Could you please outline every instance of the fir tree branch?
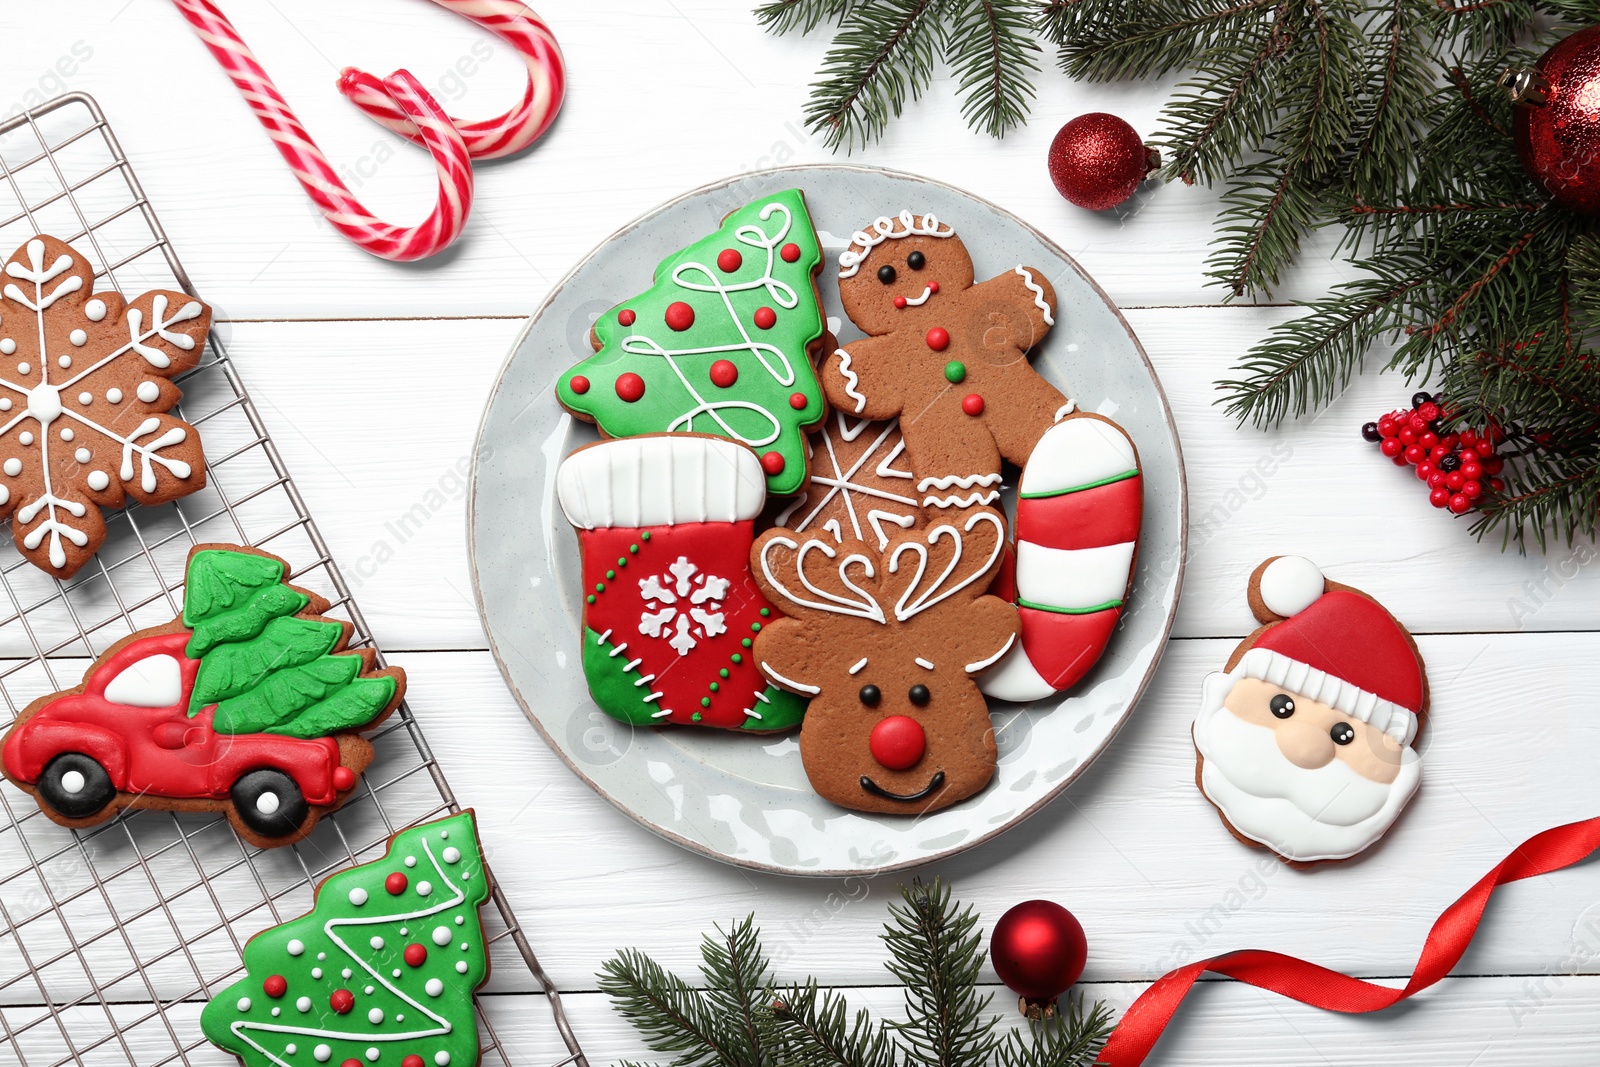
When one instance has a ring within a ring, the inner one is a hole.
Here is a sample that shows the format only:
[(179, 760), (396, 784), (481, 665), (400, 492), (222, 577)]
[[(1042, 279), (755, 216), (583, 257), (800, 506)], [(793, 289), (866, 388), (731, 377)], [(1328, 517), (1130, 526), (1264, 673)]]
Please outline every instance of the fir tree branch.
[(852, 1025), (847, 1016), (847, 1005), (843, 996), (831, 991), (822, 992), (813, 980), (803, 986), (790, 988), (773, 1004), (772, 1011), (785, 1054), (781, 1062), (787, 1067), (896, 1067), (895, 1049), (883, 1026), (874, 1025), (866, 1009), (857, 1011)]
[(937, 878), (929, 885), (918, 879), (902, 889), (903, 905), (890, 907), (891, 921), (882, 937), (892, 953), (887, 968), (905, 986), (906, 1022), (888, 1024), (920, 1062), (941, 1067), (984, 1067), (998, 1042), (993, 1033), (998, 1017), (982, 1018), (993, 995), (978, 995), (976, 982), (983, 962), (981, 935), (976, 932), (977, 916), (971, 906), (952, 913), (949, 886)]
[(870, 0), (770, 0), (755, 9), (755, 14), (759, 24), (772, 33), (783, 34), (797, 29), (802, 33), (808, 33), (825, 22), (840, 23), (857, 3), (866, 2)]
[(707, 935), (702, 944), (702, 974), (706, 981), (706, 998), (713, 1013), (724, 1022), (730, 1054), (738, 1063), (749, 1065), (765, 1065), (774, 1062), (767, 1047), (767, 1029), (770, 1019), (764, 995), (771, 984), (770, 965), (762, 949), (753, 916), (748, 916), (725, 932), (718, 926), (716, 939)]
[(1083, 1009), (1083, 1000), (1080, 996), (1071, 999), (1062, 1018), (1054, 1023), (1030, 1020), (1027, 1040), (1018, 1031), (1011, 1032), (997, 1050), (997, 1067), (1092, 1067), (1113, 1029), (1112, 1012), (1102, 1003), (1098, 1003), (1086, 1014)]
[(959, 79), (958, 93), (963, 97), (963, 114), (969, 125), (998, 138), (1013, 126), (1025, 123), (1033, 94), (1032, 77), (1039, 69), (1033, 58), (1040, 48), (1028, 34), (1031, 27), (1032, 0), (949, 0), (959, 5), (947, 35), (951, 48), (948, 61)]
[(696, 990), (638, 950), (625, 949), (603, 964), (598, 981), (600, 990), (611, 997), (618, 1012), (632, 1023), (653, 1051), (680, 1054), (672, 1062), (677, 1067), (742, 1066), (732, 1054), (720, 1020), (708, 1010)]
[(1168, 0), (1131, 4), (1123, 0), (1050, 0), (1038, 20), (1047, 38), (1059, 47), (1058, 63), (1071, 77), (1092, 80), (1159, 77), (1188, 64), (1223, 39), (1240, 35), (1278, 0), (1243, 0), (1217, 7), (1203, 0)]
[(874, 0), (854, 6), (841, 22), (841, 29), (823, 62), (820, 80), (812, 86), (812, 97), (805, 111), (806, 128), (822, 134), (829, 148), (845, 147), (847, 151), (879, 139), (891, 117), (899, 117), (908, 98), (917, 100), (931, 82), (934, 51), (945, 42), (940, 17), (946, 0)]

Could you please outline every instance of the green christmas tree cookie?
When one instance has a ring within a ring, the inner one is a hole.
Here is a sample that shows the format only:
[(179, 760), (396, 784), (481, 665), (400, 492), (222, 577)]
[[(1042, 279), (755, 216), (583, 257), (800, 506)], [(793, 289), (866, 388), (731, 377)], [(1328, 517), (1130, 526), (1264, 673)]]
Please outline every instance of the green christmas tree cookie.
[(696, 432), (733, 438), (751, 447), (761, 459), (772, 494), (799, 493), (808, 479), (804, 428), (819, 424), (827, 409), (810, 358), (824, 335), (825, 321), (813, 281), (823, 257), (800, 190), (788, 190), (763, 197), (727, 215), (718, 231), (660, 263), (651, 289), (601, 315), (591, 334), (596, 353), (562, 375), (556, 387), (559, 402), (577, 417), (593, 422), (610, 438), (662, 432)]
[(207, 1038), (251, 1067), (472, 1067), (480, 1061), (473, 993), (487, 980), (489, 965), (478, 909), (489, 899), (490, 888), (471, 810), (395, 834), (383, 859), (334, 874), (318, 887), (312, 912), (256, 935), (244, 948), (246, 976), (216, 995), (203, 1010), (200, 1023)]

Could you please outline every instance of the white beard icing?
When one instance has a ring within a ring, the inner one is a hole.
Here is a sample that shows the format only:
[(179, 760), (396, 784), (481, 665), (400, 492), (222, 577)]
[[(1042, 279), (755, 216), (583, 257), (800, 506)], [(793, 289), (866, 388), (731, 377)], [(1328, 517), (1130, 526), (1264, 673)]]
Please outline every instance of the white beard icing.
[(1414, 749), (1406, 746), (1397, 778), (1388, 785), (1367, 779), (1337, 758), (1321, 769), (1305, 770), (1291, 763), (1278, 749), (1273, 730), (1242, 720), (1222, 704), (1238, 677), (1214, 672), (1204, 682), (1201, 709), (1194, 726), (1194, 740), (1204, 760), (1200, 787), (1239, 833), (1295, 861), (1345, 859), (1366, 849), (1387, 831), (1420, 785), (1421, 761)]

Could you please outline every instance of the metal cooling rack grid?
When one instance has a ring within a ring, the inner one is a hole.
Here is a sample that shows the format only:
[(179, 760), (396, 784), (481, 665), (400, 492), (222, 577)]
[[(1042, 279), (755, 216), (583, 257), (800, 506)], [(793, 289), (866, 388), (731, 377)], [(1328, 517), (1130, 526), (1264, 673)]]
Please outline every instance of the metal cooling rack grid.
[[(233, 1062), (201, 1037), (197, 1014), (206, 997), (241, 974), (241, 946), (257, 931), (309, 910), (313, 887), (334, 870), (378, 857), (389, 836), (408, 825), (457, 809), (456, 801), (406, 705), (372, 736), (378, 757), (351, 801), (294, 848), (258, 851), (240, 842), (222, 816), (140, 811), (88, 831), (70, 832), (48, 821), (28, 796), (0, 783), (0, 1067), (206, 1065)], [(179, 610), (184, 563), (191, 544), (224, 540), (266, 548), (290, 562), (295, 582), (328, 598), (332, 615), (353, 623), (353, 648), (372, 643), (367, 627), (214, 330), (203, 364), (182, 378), (181, 416), (203, 430), (209, 469), (208, 488), (175, 503), (108, 515), (110, 533), (98, 556), (67, 584), (54, 581), (21, 558), (5, 535), (0, 544), (0, 730), (37, 695), (76, 684), (89, 660), (128, 632), (170, 620)], [(40, 231), (63, 238), (89, 257), (105, 285), (132, 295), (154, 287), (194, 290), (97, 104), (87, 95), (70, 93), (0, 126), (0, 256)], [(498, 886), (484, 926), (496, 967), (525, 967), (541, 986), (568, 1055), (555, 1063), (588, 1067), (549, 981)], [(515, 1067), (489, 1016), (493, 997), (478, 998), (484, 1067)]]

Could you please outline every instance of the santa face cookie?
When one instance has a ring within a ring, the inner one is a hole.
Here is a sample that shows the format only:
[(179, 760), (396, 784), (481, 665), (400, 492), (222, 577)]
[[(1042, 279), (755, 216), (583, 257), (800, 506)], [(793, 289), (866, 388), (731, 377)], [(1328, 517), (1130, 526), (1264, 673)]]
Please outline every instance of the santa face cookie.
[(773, 494), (786, 495), (803, 490), (806, 479), (804, 428), (820, 423), (827, 411), (811, 360), (824, 335), (825, 323), (814, 281), (823, 257), (800, 190), (771, 193), (731, 213), (719, 230), (660, 263), (651, 289), (603, 314), (592, 329), (593, 356), (561, 375), (556, 390), (560, 404), (577, 417), (595, 423), (608, 438), (666, 432), (710, 434), (731, 438), (755, 450)]
[(987, 706), (974, 680), (1015, 644), (1019, 628), (1015, 608), (985, 592), (1000, 566), (1004, 545), (1003, 521), (997, 512), (982, 508), (941, 519), (922, 529), (894, 532), (885, 548), (823, 532), (808, 534), (773, 528), (758, 539), (750, 556), (759, 585), (786, 617), (763, 628), (752, 650), (762, 672), (778, 686), (812, 698), (800, 736), (801, 755), (809, 779), (819, 795), (845, 808), (892, 814), (914, 814), (944, 808), (981, 790), (995, 774), (996, 749)]
[(1237, 647), (1223, 672), (1210, 675), (1204, 683), (1202, 706), (1193, 728), (1199, 786), (1235, 835), (1295, 863), (1347, 859), (1372, 845), (1390, 828), (1420, 784), (1421, 758), (1413, 746), (1427, 710), (1428, 690), (1423, 664), (1409, 633), (1379, 603), (1358, 590), (1326, 580), (1313, 563), (1301, 557), (1285, 556), (1267, 560), (1250, 576), (1249, 597), (1253, 613), (1264, 625)]
[(129, 499), (149, 505), (167, 502), (204, 488), (207, 474), (196, 428), (169, 414), (183, 394), (171, 380), (199, 364), (212, 314), (207, 306), (180, 292), (151, 291), (129, 302), (116, 292), (92, 293), (94, 274), (88, 260), (61, 241), (42, 235), (30, 239), (6, 261), (0, 295), (0, 518), (11, 516), (15, 546), (35, 565), (58, 579), (68, 578), (95, 554), (108, 532), (100, 509), (122, 507)]
[(749, 562), (754, 520), (766, 502), (765, 475), (755, 453), (731, 441), (702, 435), (669, 434), (604, 441), (576, 451), (558, 469), (556, 494), (569, 521), (577, 528), (583, 560), (582, 664), (595, 704), (612, 717), (637, 726), (689, 725), (764, 733), (793, 728), (805, 713), (805, 699), (770, 685), (756, 667), (751, 651), (754, 638), (779, 616), (752, 580)]

